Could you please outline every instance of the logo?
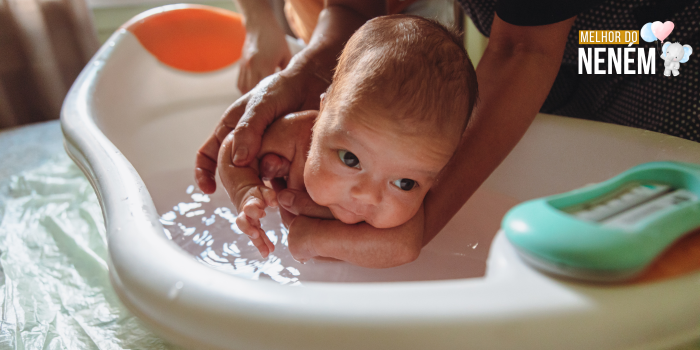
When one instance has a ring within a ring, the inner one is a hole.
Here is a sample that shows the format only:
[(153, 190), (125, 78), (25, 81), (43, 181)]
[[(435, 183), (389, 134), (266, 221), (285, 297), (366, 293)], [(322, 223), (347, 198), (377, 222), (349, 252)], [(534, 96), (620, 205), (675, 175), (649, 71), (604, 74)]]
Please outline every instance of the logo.
[[(579, 45), (628, 45), (624, 48), (604, 47), (586, 48), (580, 47), (578, 51), (578, 74), (656, 74), (656, 61), (658, 45), (657, 39), (662, 43), (660, 58), (664, 60), (664, 76), (678, 76), (681, 63), (687, 62), (692, 52), (691, 45), (683, 45), (679, 43), (663, 42), (674, 29), (674, 23), (670, 21), (663, 22), (658, 21), (645, 24), (640, 31), (631, 30), (579, 30)], [(645, 41), (657, 43), (657, 48), (631, 47), (638, 44), (640, 38)]]
[[(663, 44), (661, 51), (661, 57), (664, 61), (664, 75), (667, 76), (678, 76), (679, 74), (680, 63), (686, 63), (692, 53), (692, 47), (689, 45), (683, 45), (678, 42), (673, 43), (669, 42)], [(653, 42), (658, 39), (663, 43), (663, 40), (674, 30), (674, 23), (670, 21), (663, 22), (657, 21), (652, 23), (647, 23), (642, 27), (641, 34), (642, 38), (648, 42)]]

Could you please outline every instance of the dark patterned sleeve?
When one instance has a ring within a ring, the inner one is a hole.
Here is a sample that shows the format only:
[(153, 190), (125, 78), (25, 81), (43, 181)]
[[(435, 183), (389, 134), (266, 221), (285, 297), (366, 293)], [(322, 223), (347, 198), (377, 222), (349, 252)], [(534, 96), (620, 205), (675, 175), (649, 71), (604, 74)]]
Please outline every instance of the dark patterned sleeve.
[(497, 15), (504, 21), (511, 24), (521, 26), (534, 26), (551, 24), (559, 22), (575, 16), (601, 2), (600, 0), (581, 0), (577, 1), (565, 0), (498, 0), (495, 9)]

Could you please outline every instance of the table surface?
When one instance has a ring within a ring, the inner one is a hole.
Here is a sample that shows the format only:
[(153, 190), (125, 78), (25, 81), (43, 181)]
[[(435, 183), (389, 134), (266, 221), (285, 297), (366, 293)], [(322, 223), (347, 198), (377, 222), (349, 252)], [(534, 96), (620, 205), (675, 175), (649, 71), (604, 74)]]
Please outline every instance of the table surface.
[[(15, 177), (33, 173), (44, 165), (57, 165), (60, 178), (61, 166), (70, 161), (64, 150), (60, 122), (56, 120), (0, 130), (0, 241), (3, 247), (11, 247), (9, 251), (0, 254), (0, 294), (4, 295), (0, 304), (4, 310), (2, 320), (5, 327), (0, 327), (0, 349), (27, 349), (58, 348), (96, 350), (106, 348), (115, 349), (182, 350), (181, 348), (167, 343), (151, 332), (132, 315), (119, 302), (114, 291), (108, 286), (95, 285), (90, 296), (73, 296), (71, 300), (63, 300), (71, 294), (60, 293), (50, 287), (51, 293), (35, 292), (23, 296), (23, 291), (30, 286), (36, 287), (63, 283), (56, 276), (68, 277), (74, 272), (78, 275), (78, 270), (62, 264), (74, 257), (75, 252), (49, 239), (41, 247), (55, 258), (55, 268), (32, 262), (23, 267), (18, 265), (17, 256), (24, 252), (34, 254), (38, 248), (33, 240), (42, 235), (35, 233), (46, 229), (43, 222), (32, 222), (25, 226), (15, 224), (35, 219), (17, 217), (17, 197), (10, 191)], [(52, 203), (64, 207), (64, 214), (80, 210), (66, 205), (78, 206), (85, 209), (87, 204), (94, 208), (97, 199), (77, 204), (75, 197), (62, 203), (54, 198)], [(70, 284), (75, 280), (64, 281), (65, 290), (80, 290)], [(23, 245), (15, 240), (22, 237), (32, 237)], [(61, 300), (62, 310), (56, 310), (55, 300)], [(38, 296), (47, 297), (33, 303), (28, 300)], [(35, 277), (21, 277), (25, 269)], [(80, 325), (65, 319), (82, 319)], [(43, 193), (36, 193), (37, 198), (49, 198)], [(25, 227), (25, 232), (11, 232), (20, 227)], [(27, 210), (32, 214), (35, 205), (30, 204)], [(75, 229), (85, 223), (77, 219)], [(88, 186), (86, 179), (76, 179)], [(46, 317), (53, 317), (53, 321), (47, 323)], [(88, 327), (94, 334), (86, 331), (83, 327)], [(11, 294), (2, 294), (10, 288)], [(8, 309), (5, 303), (9, 303), (13, 306)], [(66, 229), (70, 230), (72, 226), (67, 224)], [(108, 318), (111, 322), (101, 322)]]
[(63, 145), (63, 138), (59, 120), (44, 122), (0, 130), (0, 158), (2, 162), (0, 166), (0, 191), (6, 191), (5, 185), (11, 176), (26, 170), (34, 168), (44, 163), (48, 160), (64, 152)]

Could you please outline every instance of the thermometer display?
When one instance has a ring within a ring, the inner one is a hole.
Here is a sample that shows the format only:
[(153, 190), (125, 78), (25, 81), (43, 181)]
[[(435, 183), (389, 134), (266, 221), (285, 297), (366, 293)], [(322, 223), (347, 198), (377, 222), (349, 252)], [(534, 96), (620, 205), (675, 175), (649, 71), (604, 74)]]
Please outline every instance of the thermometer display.
[(698, 201), (698, 196), (688, 190), (675, 188), (671, 186), (659, 183), (644, 183), (632, 182), (624, 185), (614, 192), (579, 205), (561, 209), (581, 220), (595, 222), (611, 226), (628, 227), (651, 215), (691, 201)]

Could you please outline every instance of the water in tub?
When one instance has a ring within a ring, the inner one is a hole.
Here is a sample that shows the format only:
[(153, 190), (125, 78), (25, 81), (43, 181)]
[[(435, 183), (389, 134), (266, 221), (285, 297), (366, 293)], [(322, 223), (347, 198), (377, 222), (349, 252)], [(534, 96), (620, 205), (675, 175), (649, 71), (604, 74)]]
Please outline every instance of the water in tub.
[(299, 284), (305, 281), (348, 282), (413, 281), (467, 278), (483, 276), (490, 243), (500, 226), (500, 221), (506, 211), (519, 202), (513, 198), (481, 188), (438, 236), (422, 250), (420, 257), (414, 262), (399, 267), (384, 269), (372, 269), (359, 267), (343, 262), (320, 260), (316, 259), (304, 264), (296, 262), (287, 249), (287, 232), (274, 208), (268, 208), (268, 215), (261, 220), (263, 229), (275, 246), (275, 251), (266, 258), (262, 257), (247, 237), (235, 225), (236, 210), (220, 186), (214, 195), (203, 194), (193, 184), (190, 169), (155, 173), (143, 178), (153, 198), (167, 236), (202, 263), (234, 275), (252, 279), (270, 279), (282, 284)]

